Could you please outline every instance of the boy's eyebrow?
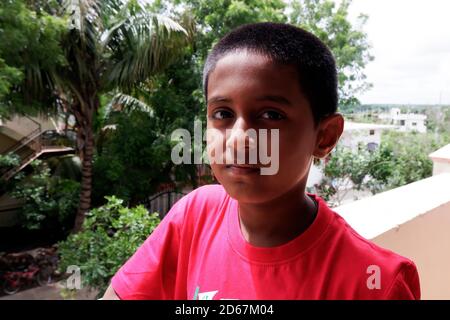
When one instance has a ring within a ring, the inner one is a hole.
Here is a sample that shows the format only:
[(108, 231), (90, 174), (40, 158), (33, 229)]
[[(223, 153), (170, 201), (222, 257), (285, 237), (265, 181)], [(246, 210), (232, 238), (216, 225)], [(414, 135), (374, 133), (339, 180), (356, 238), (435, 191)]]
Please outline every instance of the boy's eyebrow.
[(219, 96), (217, 97), (213, 97), (209, 99), (208, 98), (207, 104), (218, 102), (230, 102), (233, 100), (223, 97)]
[(292, 104), (289, 100), (281, 96), (275, 95), (263, 95), (265, 96), (258, 97), (257, 100), (262, 101), (270, 101), (286, 105), (291, 106)]
[[(261, 101), (270, 101), (286, 105), (291, 106), (292, 104), (289, 100), (281, 96), (275, 95), (265, 95), (257, 98), (256, 100)], [(218, 96), (219, 97), (214, 97), (210, 98), (207, 102), (208, 104), (218, 102), (232, 102), (232, 100), (224, 97)]]

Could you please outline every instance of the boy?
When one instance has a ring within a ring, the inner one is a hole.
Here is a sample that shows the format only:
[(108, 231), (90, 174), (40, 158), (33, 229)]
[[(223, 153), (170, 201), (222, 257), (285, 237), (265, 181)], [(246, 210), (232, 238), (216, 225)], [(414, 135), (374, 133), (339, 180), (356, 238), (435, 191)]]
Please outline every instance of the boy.
[(312, 159), (327, 156), (336, 144), (343, 130), (343, 117), (337, 113), (337, 78), (334, 58), (328, 48), (317, 38), (304, 30), (286, 24), (258, 23), (243, 26), (229, 33), (214, 47), (207, 60), (204, 70), (204, 86), (207, 103), (207, 127), (218, 132), (214, 141), (215, 147), (223, 146), (235, 155), (238, 143), (243, 143), (247, 153), (252, 148), (250, 138), (245, 132), (249, 129), (278, 130), (279, 165), (276, 174), (264, 175), (260, 171), (266, 166), (260, 162), (246, 164), (212, 161), (211, 168), (220, 185), (209, 185), (198, 188), (177, 202), (153, 233), (113, 278), (104, 299), (139, 299), (420, 299), (420, 293), (418, 273), (413, 262), (390, 251), (379, 247), (360, 236), (318, 196), (305, 194), (305, 187)]

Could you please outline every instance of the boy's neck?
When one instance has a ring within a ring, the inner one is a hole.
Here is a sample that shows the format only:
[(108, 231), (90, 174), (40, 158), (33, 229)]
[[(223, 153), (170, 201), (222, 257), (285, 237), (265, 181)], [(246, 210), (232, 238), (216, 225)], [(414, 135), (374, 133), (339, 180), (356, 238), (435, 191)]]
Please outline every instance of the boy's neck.
[(314, 220), (316, 211), (316, 205), (312, 199), (306, 195), (304, 186), (298, 186), (280, 197), (272, 200), (266, 203), (259, 204), (239, 203), (239, 215), (241, 231), (246, 241), (255, 246), (260, 247), (272, 247), (281, 245), (288, 242), (301, 234), (311, 225)]

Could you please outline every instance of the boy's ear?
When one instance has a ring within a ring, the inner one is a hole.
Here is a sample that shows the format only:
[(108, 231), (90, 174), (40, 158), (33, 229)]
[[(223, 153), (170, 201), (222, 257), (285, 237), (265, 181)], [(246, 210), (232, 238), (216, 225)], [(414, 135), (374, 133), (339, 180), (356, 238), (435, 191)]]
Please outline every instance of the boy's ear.
[(316, 145), (314, 151), (313, 156), (317, 158), (323, 158), (330, 153), (337, 143), (343, 131), (344, 125), (344, 119), (342, 115), (338, 113), (323, 118), (318, 125), (316, 141)]

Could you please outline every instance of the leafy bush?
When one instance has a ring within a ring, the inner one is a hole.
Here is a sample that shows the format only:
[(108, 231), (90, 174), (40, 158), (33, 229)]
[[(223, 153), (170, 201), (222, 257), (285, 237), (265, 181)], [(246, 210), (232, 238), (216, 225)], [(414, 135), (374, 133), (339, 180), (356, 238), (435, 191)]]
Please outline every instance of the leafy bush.
[(150, 214), (142, 205), (132, 208), (123, 207), (123, 200), (111, 196), (106, 198), (108, 202), (104, 205), (88, 212), (81, 232), (71, 235), (64, 241), (59, 243), (60, 263), (60, 271), (65, 272), (69, 266), (75, 265), (80, 268), (82, 284), (98, 290), (102, 294), (107, 287), (111, 278), (124, 263), (137, 249), (158, 225), (160, 221), (157, 213)]
[(13, 167), (18, 166), (20, 163), (20, 158), (17, 154), (13, 153), (9, 153), (5, 155), (1, 155), (0, 153), (0, 171), (3, 170), (9, 169)]
[[(20, 158), (17, 154), (13, 153), (10, 152), (10, 153), (3, 155), (0, 154), (0, 176), (1, 176), (9, 170), (20, 165)], [(0, 184), (0, 194), (10, 191), (13, 185), (13, 181), (6, 181), (2, 180)]]
[(15, 198), (23, 200), (24, 204), (20, 210), (18, 216), (22, 226), (30, 230), (47, 229), (57, 229), (66, 232), (71, 229), (77, 208), (80, 184), (76, 181), (68, 179), (64, 179), (57, 176), (51, 177), (51, 171), (46, 162), (35, 160), (32, 163), (33, 173), (26, 178), (21, 172), (15, 178), (15, 185), (11, 194)]

